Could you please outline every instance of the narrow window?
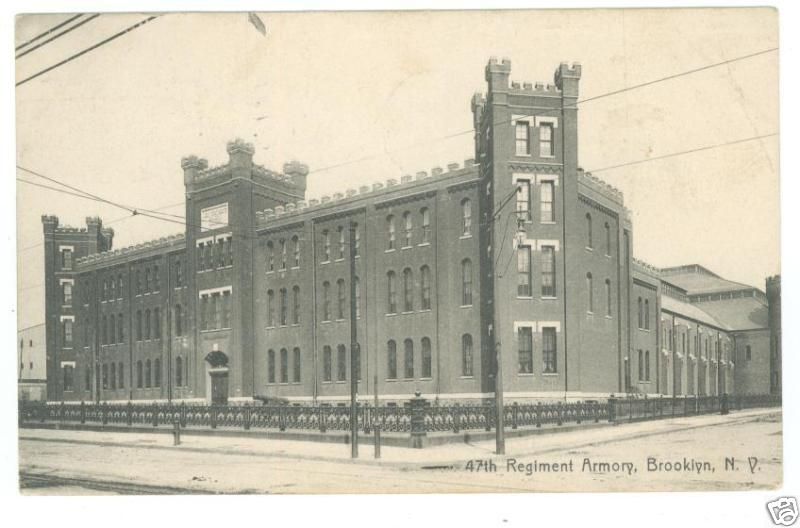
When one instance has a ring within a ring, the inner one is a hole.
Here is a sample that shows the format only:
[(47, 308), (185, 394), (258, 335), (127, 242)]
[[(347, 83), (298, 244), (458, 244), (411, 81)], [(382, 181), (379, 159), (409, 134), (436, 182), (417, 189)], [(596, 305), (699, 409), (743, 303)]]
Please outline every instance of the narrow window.
[(151, 270), (148, 266), (145, 271), (145, 275), (144, 290), (145, 293), (149, 293), (151, 290)]
[(273, 244), (270, 240), (267, 244), (267, 272), (274, 272), (274, 249)]
[[(154, 384), (153, 382), (154, 387), (159, 388), (161, 385), (161, 361), (159, 357), (154, 360)], [(113, 364), (112, 367), (113, 370)]]
[(231, 291), (223, 291), (221, 295), (222, 307), (222, 328), (231, 328)]
[(118, 343), (124, 343), (125, 339), (124, 325), (123, 318), (123, 314), (119, 313), (117, 317), (117, 327), (118, 327), (117, 331)]
[[(108, 320), (109, 332), (108, 330), (109, 335), (108, 344), (116, 344), (116, 324), (115, 320), (117, 320), (113, 314), (109, 316)], [(66, 327), (66, 320), (65, 325)]]
[(650, 311), (649, 300), (645, 299), (644, 304), (644, 328), (649, 330), (650, 328)]
[(283, 348), (280, 351), (280, 383), (288, 383), (288, 353), (287, 349)]
[(611, 283), (610, 279), (605, 279), (606, 301), (606, 316), (611, 318), (612, 314), (613, 303), (612, 294)]
[(279, 292), (280, 298), (280, 326), (287, 326), (288, 306), (288, 297), (286, 288), (281, 288)]
[(117, 279), (117, 297), (120, 299), (124, 298), (123, 297), (123, 276), (120, 274)]
[(587, 213), (585, 217), (586, 225), (586, 248), (593, 248), (592, 224), (592, 219), (591, 214)]
[(62, 263), (62, 269), (68, 269), (66, 270), (72, 269), (72, 249), (62, 249), (61, 254), (62, 260), (61, 265)]
[(556, 329), (553, 327), (544, 327), (542, 330), (542, 335), (543, 343), (542, 345), (544, 373), (556, 373), (557, 371)]
[(274, 302), (275, 304), (274, 295), (274, 290), (268, 290), (267, 295), (267, 326), (271, 327), (275, 326), (274, 309)]
[(396, 344), (394, 340), (389, 340), (387, 344), (387, 378), (392, 380), (397, 379), (397, 357)]
[(533, 373), (533, 350), (532, 327), (519, 326), (518, 331), (518, 372), (521, 374), (529, 374)]
[[(199, 243), (197, 247), (198, 271), (205, 271), (205, 243)], [(138, 288), (137, 293), (138, 295)], [(137, 274), (138, 276), (138, 271)]]
[(555, 221), (554, 194), (554, 181), (542, 181), (540, 189), (540, 221), (544, 223), (550, 223)]
[(175, 336), (183, 336), (183, 319), (182, 308), (180, 304), (176, 304), (174, 311)]
[(145, 362), (145, 388), (151, 388), (152, 384), (152, 367), (151, 360), (147, 359)]
[(605, 236), (605, 255), (610, 257), (611, 253), (611, 246), (612, 242), (611, 237), (611, 231), (610, 226), (607, 222), (604, 224)]
[(110, 366), (109, 379), (110, 383), (110, 387), (112, 390), (116, 390), (117, 386), (117, 382), (116, 363), (111, 362)]
[(63, 381), (64, 391), (68, 392), (73, 390), (73, 367), (68, 365), (67, 365), (63, 367)]
[(280, 248), (280, 259), (281, 257), (280, 266), (280, 270), (286, 270), (287, 264), (287, 245), (285, 240), (281, 239), (279, 242)]
[(413, 276), (412, 272), (410, 268), (406, 268), (403, 272), (403, 283), (404, 305), (404, 312), (409, 312), (413, 311)]
[(340, 260), (344, 259), (345, 255), (345, 249), (346, 245), (345, 240), (345, 234), (344, 229), (341, 225), (338, 229), (339, 236), (338, 253), (337, 259)]
[(293, 382), (298, 383), (301, 381), (301, 354), (299, 348), (295, 347), (293, 350)]
[(159, 268), (158, 266), (154, 266), (153, 271), (153, 291), (156, 292), (160, 291), (160, 283)]
[(554, 155), (553, 142), (553, 127), (552, 123), (542, 123), (539, 128), (539, 151), (541, 157), (551, 157)]
[(421, 223), (421, 243), (424, 244), (430, 243), (431, 228), (430, 221), (430, 212), (428, 208), (422, 208), (421, 211), (422, 220)]
[(63, 285), (63, 304), (68, 305), (72, 305), (72, 284), (66, 281)]
[(638, 319), (637, 324), (638, 328), (644, 328), (643, 315), (643, 300), (640, 296), (637, 300), (637, 313)]
[(330, 283), (327, 281), (323, 283), (323, 321), (331, 321), (331, 312), (330, 287)]
[(332, 354), (331, 347), (327, 345), (323, 347), (323, 380), (327, 382), (332, 381)]
[(404, 232), (403, 247), (410, 247), (412, 243), (412, 236), (413, 224), (412, 217), (410, 212), (406, 211), (403, 215), (404, 227)]
[(293, 324), (300, 324), (300, 290), (299, 286), (293, 286), (293, 311), (292, 320)]
[(355, 315), (358, 320), (361, 316), (361, 292), (360, 281), (359, 277), (355, 277), (354, 289), (355, 291)]
[(300, 260), (301, 250), (299, 238), (295, 235), (292, 239), (293, 245), (293, 268), (300, 268)]
[(232, 267), (234, 259), (234, 255), (232, 243), (232, 235), (231, 237), (227, 237), (227, 252), (228, 256), (227, 265)]
[(410, 339), (404, 339), (404, 379), (414, 379), (414, 358), (413, 341)]
[(556, 276), (555, 253), (555, 246), (542, 246), (541, 251), (542, 266), (541, 277), (541, 293), (542, 297), (556, 297)]
[(464, 199), (461, 204), (462, 206), (462, 232), (463, 236), (471, 236), (472, 212), (471, 201), (468, 199)]
[(91, 372), (90, 368), (87, 367), (84, 372), (84, 387), (85, 391), (89, 391), (92, 389), (91, 382)]
[(751, 361), (752, 357), (751, 351), (751, 347), (750, 345), (746, 345), (746, 351), (745, 356), (746, 361)]
[(395, 229), (394, 216), (391, 215), (386, 218), (387, 240), (387, 250), (395, 250), (396, 236)]
[(136, 340), (141, 342), (143, 335), (143, 328), (142, 313), (140, 309), (136, 313)]
[(151, 324), (151, 312), (148, 308), (145, 311), (145, 321), (144, 319), (145, 327), (145, 340), (150, 340), (152, 335), (151, 332), (152, 329)]
[(461, 302), (462, 306), (468, 306), (472, 305), (472, 269), (471, 262), (468, 258), (462, 261), (462, 297)]
[(118, 367), (118, 386), (121, 390), (125, 388), (124, 373), (124, 364), (121, 362), (119, 362)]
[(346, 305), (346, 293), (345, 282), (342, 278), (337, 281), (337, 319), (341, 320), (345, 319)]
[(143, 388), (143, 365), (141, 360), (137, 362), (136, 369), (137, 388), (139, 389)]
[(593, 293), (593, 279), (591, 273), (587, 273), (586, 276), (587, 300), (587, 310), (590, 314), (594, 312)]
[(177, 387), (181, 387), (183, 384), (183, 361), (180, 356), (176, 358), (175, 365), (175, 383)]
[[(64, 340), (66, 345), (72, 345), (73, 337), (73, 322), (70, 320), (64, 320)], [(114, 318), (112, 314), (111, 318), (112, 322)]]
[(353, 355), (354, 371), (354, 376), (357, 381), (361, 381), (361, 363), (360, 344), (355, 342), (351, 348), (351, 354)]
[(650, 352), (648, 349), (645, 353), (645, 381), (650, 381), (651, 377), (650, 376)]
[(347, 377), (347, 358), (346, 347), (340, 344), (337, 348), (337, 381), (346, 381)]
[(387, 274), (387, 313), (392, 314), (397, 313), (397, 306), (396, 275), (394, 271), (389, 271)]
[(329, 262), (331, 259), (331, 239), (329, 230), (323, 230), (323, 262)]
[(426, 264), (420, 269), (421, 297), (421, 310), (431, 310), (431, 282), (430, 269)]
[(102, 374), (102, 389), (106, 390), (107, 389), (109, 388), (108, 369), (108, 365), (104, 363), (101, 368)]
[(430, 339), (427, 337), (423, 337), (421, 341), (421, 359), (422, 363), (421, 368), (422, 369), (421, 376), (423, 378), (432, 378), (432, 366), (431, 343)]
[(526, 156), (530, 155), (530, 127), (528, 123), (524, 121), (515, 122), (515, 152), (517, 156)]
[(361, 239), (360, 230), (358, 224), (353, 224), (354, 242), (354, 257), (359, 257), (361, 252)]
[(154, 338), (159, 340), (161, 337), (161, 326), (160, 309), (155, 307), (153, 314), (153, 318)]
[(183, 269), (180, 260), (175, 260), (175, 279), (176, 287), (183, 287)]
[(140, 270), (136, 270), (135, 275), (135, 281), (136, 285), (135, 286), (136, 295), (141, 295), (142, 291), (141, 274)]
[(518, 271), (517, 292), (517, 296), (522, 297), (528, 297), (532, 296), (531, 274), (531, 248), (528, 246), (520, 246), (517, 251), (517, 265)]
[(268, 383), (275, 383), (275, 351), (272, 349), (268, 349)]
[(467, 377), (473, 377), (473, 342), (470, 334), (464, 334), (462, 337), (462, 376)]
[(516, 211), (518, 219), (526, 221), (532, 220), (530, 211), (531, 207), (530, 198), (530, 181), (528, 180), (521, 179), (516, 182), (517, 187), (516, 200)]

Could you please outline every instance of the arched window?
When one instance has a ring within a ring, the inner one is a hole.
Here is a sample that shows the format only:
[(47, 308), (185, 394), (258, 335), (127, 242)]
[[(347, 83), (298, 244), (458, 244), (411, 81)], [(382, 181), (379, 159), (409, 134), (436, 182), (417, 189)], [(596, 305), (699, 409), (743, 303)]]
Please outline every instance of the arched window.
[(123, 362), (119, 362), (118, 367), (118, 386), (121, 390), (125, 388), (124, 366)]
[(644, 310), (644, 328), (649, 330), (650, 328), (650, 313), (649, 300), (645, 299)]
[(282, 238), (279, 242), (281, 255), (280, 268), (281, 270), (285, 270), (287, 266), (287, 248), (286, 241)]
[(345, 319), (346, 304), (346, 300), (345, 281), (342, 279), (337, 279), (337, 291), (338, 295), (337, 300), (337, 319), (341, 320)]
[(361, 237), (359, 228), (358, 224), (354, 223), (353, 225), (354, 241), (354, 257), (360, 257), (361, 247)]
[(283, 348), (280, 351), (280, 383), (288, 383), (288, 353), (287, 349)]
[(293, 268), (299, 268), (300, 264), (300, 259), (301, 251), (299, 238), (295, 235), (292, 239), (293, 245)]
[(323, 347), (323, 381), (329, 382), (332, 381), (332, 351), (330, 346), (327, 345)]
[(145, 340), (150, 340), (151, 338), (151, 313), (149, 309), (145, 309), (145, 318), (144, 322), (145, 326)]
[(388, 291), (387, 300), (387, 313), (394, 314), (392, 313), (397, 313), (397, 306), (396, 275), (394, 271), (388, 271), (387, 274), (387, 287)]
[(108, 279), (109, 290), (108, 291), (108, 300), (114, 300), (116, 297), (116, 283), (113, 276)]
[(268, 383), (275, 383), (275, 351), (272, 349), (268, 349), (268, 363), (267, 367), (268, 373)]
[(472, 211), (471, 202), (469, 199), (465, 199), (461, 202), (462, 210), (462, 232), (463, 236), (468, 236), (471, 234), (472, 216)]
[(347, 377), (347, 356), (346, 349), (345, 345), (341, 344), (337, 348), (337, 381), (346, 381)]
[(586, 248), (593, 248), (592, 224), (592, 219), (591, 214), (587, 213), (585, 216), (586, 224)]
[(403, 272), (403, 282), (404, 304), (404, 312), (409, 312), (413, 311), (413, 276), (412, 272), (410, 268), (406, 268)]
[(469, 377), (473, 377), (473, 342), (470, 334), (464, 334), (462, 337), (462, 376)]
[(145, 270), (144, 292), (147, 293), (151, 291), (151, 270), (148, 266)]
[(105, 389), (104, 390), (109, 388), (108, 375), (108, 365), (104, 363), (101, 368), (102, 374), (102, 389)]
[(414, 379), (414, 358), (413, 341), (410, 339), (404, 339), (404, 379)]
[(116, 318), (113, 314), (108, 318), (109, 330), (109, 339), (108, 344), (116, 344), (116, 326), (115, 322)]
[(339, 226), (338, 229), (339, 238), (338, 249), (338, 254), (337, 259), (342, 260), (345, 256), (345, 249), (346, 245), (345, 240), (345, 232), (343, 226)]
[(145, 362), (145, 388), (150, 388), (152, 384), (152, 369), (151, 360), (147, 359)]
[(300, 290), (299, 286), (293, 286), (293, 309), (292, 324), (300, 324)]
[(612, 294), (611, 283), (610, 279), (605, 279), (606, 301), (606, 314), (607, 318), (612, 316), (613, 303)]
[(389, 340), (387, 343), (387, 379), (397, 379), (397, 357), (396, 344), (394, 340)]
[(327, 280), (323, 284), (323, 321), (331, 321), (330, 298), (330, 284)]
[(182, 316), (183, 318), (182, 308), (180, 304), (176, 304), (174, 310), (174, 316), (175, 332), (176, 336), (183, 336), (183, 323)]
[(293, 350), (293, 382), (298, 383), (301, 381), (301, 355), (300, 350), (297, 346)]
[(593, 279), (591, 273), (587, 273), (586, 276), (587, 300), (587, 311), (591, 313), (594, 312), (593, 293)]
[(143, 337), (143, 330), (142, 311), (137, 309), (136, 316), (136, 340), (141, 341)]
[(117, 317), (117, 335), (119, 343), (124, 343), (125, 337), (123, 317), (123, 314), (119, 313)]
[(161, 324), (160, 309), (155, 307), (153, 314), (153, 318), (154, 338), (159, 340), (161, 337)]
[[(135, 289), (136, 295), (141, 295), (142, 291), (141, 274), (140, 270), (137, 269), (135, 273), (135, 282), (136, 284)], [(202, 265), (201, 268), (202, 270)]]
[(116, 390), (117, 386), (117, 381), (116, 364), (112, 362), (110, 365), (110, 387), (112, 390)]
[(637, 309), (638, 307), (637, 313), (638, 319), (637, 323), (638, 323), (637, 327), (640, 328), (644, 328), (643, 313), (643, 300), (640, 296), (637, 300)]
[(329, 230), (323, 230), (323, 262), (329, 262), (331, 259), (331, 239)]
[(176, 260), (174, 265), (175, 267), (175, 283), (176, 287), (183, 287), (183, 269), (180, 260)]
[(389, 215), (386, 220), (387, 238), (387, 250), (394, 250), (395, 248), (396, 238), (394, 217), (395, 216)]
[(181, 387), (183, 384), (183, 362), (182, 357), (178, 356), (175, 362), (175, 383), (177, 387)]
[(428, 337), (423, 337), (421, 341), (421, 378), (432, 378), (432, 361), (431, 342)]
[(421, 227), (422, 231), (421, 236), (421, 243), (423, 244), (430, 243), (431, 228), (430, 221), (430, 212), (428, 208), (421, 208)]
[(267, 293), (267, 326), (271, 327), (275, 326), (275, 308), (274, 291), (270, 289)]
[(266, 269), (268, 273), (274, 271), (274, 247), (272, 241), (268, 241), (267, 246)]
[(470, 259), (464, 259), (462, 262), (462, 293), (461, 306), (469, 306), (473, 304), (472, 293), (472, 267)]
[(608, 222), (604, 223), (605, 235), (605, 254), (611, 256), (611, 231), (610, 226)]
[(161, 385), (161, 361), (158, 357), (154, 361), (154, 387), (159, 388)]
[(410, 247), (412, 242), (412, 236), (413, 222), (412, 217), (410, 212), (406, 211), (403, 215), (404, 227), (404, 232), (403, 247)]
[(427, 265), (423, 265), (420, 270), (421, 298), (421, 310), (431, 310), (431, 282), (430, 269)]
[(141, 360), (137, 362), (136, 366), (136, 370), (137, 388), (140, 389), (143, 387), (143, 365)]
[(101, 344), (107, 344), (108, 342), (108, 327), (107, 316), (103, 314), (102, 318), (101, 329), (102, 335)]
[(288, 314), (288, 293), (286, 288), (280, 288), (280, 326), (287, 326)]
[(160, 291), (159, 266), (158, 268), (157, 264), (153, 269), (153, 291), (156, 292)]

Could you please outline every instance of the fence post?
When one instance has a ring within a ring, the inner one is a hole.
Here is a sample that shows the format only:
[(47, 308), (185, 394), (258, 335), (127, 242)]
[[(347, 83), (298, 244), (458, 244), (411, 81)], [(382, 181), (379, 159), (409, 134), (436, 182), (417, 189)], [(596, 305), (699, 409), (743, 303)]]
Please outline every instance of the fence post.
[(107, 403), (103, 402), (101, 409), (101, 421), (104, 426), (108, 423), (107, 410)]
[(59, 411), (59, 422), (63, 422), (64, 418), (65, 401), (64, 403), (63, 399), (60, 404)]
[(452, 409), (453, 417), (453, 423), (454, 433), (459, 433), (460, 425), (460, 406), (457, 402)]
[(80, 406), (80, 422), (81, 424), (85, 424), (85, 403), (82, 399)]
[[(611, 394), (607, 401), (608, 411), (608, 420), (610, 424), (616, 421), (616, 398)], [(537, 425), (538, 427), (538, 420)]]
[(513, 402), (512, 407), (512, 429), (517, 429), (518, 427), (518, 409), (519, 407), (518, 402)]
[(485, 430), (490, 432), (491, 428), (491, 422), (493, 407), (491, 406), (485, 406), (484, 404), (485, 426)]
[(285, 409), (283, 405), (279, 405), (279, 416), (278, 414), (279, 430), (281, 431), (285, 431)]
[[(425, 423), (425, 412), (426, 400), (422, 398), (419, 391), (417, 391), (414, 398), (410, 401), (411, 415), (411, 432), (410, 447), (418, 449), (424, 447), (424, 440), (426, 436)], [(487, 423), (488, 425), (488, 416)]]
[(372, 415), (370, 406), (368, 402), (364, 403), (362, 419), (361, 421), (363, 425), (363, 430), (366, 435), (371, 434), (371, 421)]
[(591, 405), (592, 412), (594, 417), (594, 423), (598, 423), (599, 421), (599, 414), (600, 416), (599, 407), (599, 403), (597, 402), (592, 402)]
[(180, 425), (183, 429), (184, 428), (186, 427), (186, 409), (185, 402), (181, 402), (180, 413)]
[(212, 429), (216, 429), (217, 425), (217, 416), (216, 407), (212, 405), (210, 408), (210, 412), (211, 424)]
[(319, 417), (320, 432), (325, 434), (327, 429), (326, 422), (327, 414), (323, 406), (320, 405), (316, 408), (318, 409)]
[(563, 406), (562, 402), (559, 401), (557, 405), (557, 426), (561, 426), (563, 422)]
[(132, 402), (129, 400), (126, 406), (126, 417), (127, 425), (130, 426), (132, 425)]
[(249, 405), (246, 405), (244, 411), (244, 430), (248, 430), (250, 429), (251, 421), (251, 409)]
[(152, 409), (153, 417), (153, 427), (158, 427), (158, 404), (153, 404), (153, 411)]

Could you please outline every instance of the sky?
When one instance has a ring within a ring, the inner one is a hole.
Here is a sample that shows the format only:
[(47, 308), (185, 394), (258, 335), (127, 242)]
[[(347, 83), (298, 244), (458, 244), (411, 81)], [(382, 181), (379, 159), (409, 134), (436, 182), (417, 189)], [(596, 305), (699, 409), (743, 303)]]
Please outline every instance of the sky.
[[(255, 162), (278, 171), (291, 158), (310, 165), (307, 197), (312, 198), (474, 157), (470, 97), (485, 88), (483, 68), (490, 56), (509, 57), (512, 81), (551, 83), (559, 61), (582, 63), (581, 98), (588, 98), (778, 46), (777, 11), (764, 9), (609, 10), (364, 13), (261, 13), (267, 36), (256, 31), (244, 14), (166, 14), (118, 39), (16, 88), (17, 164), (114, 201), (149, 209), (172, 205), (165, 212), (183, 214), (182, 156), (193, 154), (208, 158), (210, 166), (227, 162), (226, 143), (238, 136), (256, 145)], [(763, 288), (765, 277), (780, 272), (778, 136), (607, 170), (603, 168), (778, 132), (778, 53), (772, 52), (579, 105), (579, 164), (622, 191), (633, 218), (635, 256), (659, 267), (697, 262), (730, 279)], [(18, 328), (44, 322), (41, 214), (56, 214), (64, 225), (83, 226), (85, 216), (99, 215), (116, 230), (115, 248), (182, 231), (178, 224), (130, 215), (119, 208), (17, 183)], [(18, 81), (145, 18), (142, 14), (104, 15), (16, 61)], [(16, 42), (21, 43), (65, 19), (64, 15), (18, 16)], [(17, 178), (53, 185), (20, 170)]]

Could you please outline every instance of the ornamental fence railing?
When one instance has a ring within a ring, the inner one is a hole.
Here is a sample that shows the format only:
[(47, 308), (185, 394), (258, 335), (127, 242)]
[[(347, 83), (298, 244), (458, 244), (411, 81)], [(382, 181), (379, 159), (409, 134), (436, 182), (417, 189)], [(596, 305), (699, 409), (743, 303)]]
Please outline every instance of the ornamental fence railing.
[[(96, 424), (135, 427), (177, 426), (183, 429), (285, 430), (326, 432), (331, 431), (350, 431), (350, 407), (318, 405), (227, 405), (136, 403), (118, 404), (96, 403), (47, 403), (26, 401), (19, 404), (19, 426), (34, 426), (44, 423), (77, 424)], [(510, 430), (553, 426), (626, 422), (726, 412), (751, 408), (781, 406), (780, 395), (722, 395), (643, 398), (634, 397), (620, 398), (610, 397), (604, 401), (541, 403), (513, 403), (504, 406), (505, 427)], [(385, 433), (406, 433), (417, 434), (476, 431), (490, 431), (496, 427), (496, 405), (433, 405), (425, 399), (417, 397), (410, 400), (403, 406), (380, 406), (360, 405), (357, 409), (359, 431), (367, 434), (376, 429)]]

